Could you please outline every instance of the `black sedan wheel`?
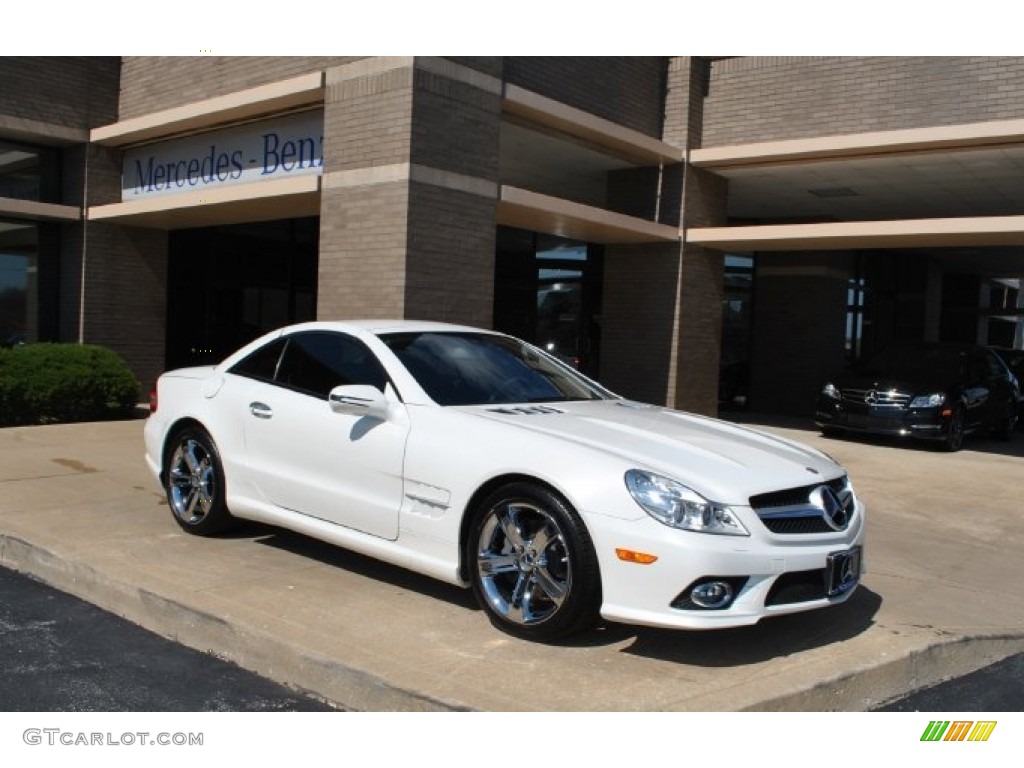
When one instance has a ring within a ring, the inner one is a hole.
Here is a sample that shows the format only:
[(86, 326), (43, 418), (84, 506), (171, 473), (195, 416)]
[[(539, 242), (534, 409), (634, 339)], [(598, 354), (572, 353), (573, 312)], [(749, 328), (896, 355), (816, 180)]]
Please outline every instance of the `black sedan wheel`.
[(576, 512), (559, 497), (543, 487), (525, 483), (515, 483), (504, 487), (489, 496), (479, 507), (472, 524), (468, 544), (469, 564), (473, 588), (478, 600), (495, 626), (513, 635), (536, 641), (552, 641), (592, 626), (597, 619), (601, 596), (597, 559), (590, 537)]
[(1011, 440), (1017, 427), (1018, 415), (1018, 404), (1015, 398), (1009, 401), (1005, 409), (1005, 418), (999, 423), (994, 431), (995, 436), (1002, 441)]
[(187, 532), (198, 535), (209, 535), (225, 530), (234, 521), (227, 508), (224, 498), (224, 475), (222, 465), (214, 442), (204, 430), (198, 427), (188, 427), (176, 433), (169, 443), (167, 467), (165, 484), (168, 501), (176, 522)]
[(943, 446), (947, 451), (952, 452), (958, 451), (962, 448), (965, 434), (965, 417), (963, 407), (959, 407), (954, 411), (947, 428), (947, 432)]

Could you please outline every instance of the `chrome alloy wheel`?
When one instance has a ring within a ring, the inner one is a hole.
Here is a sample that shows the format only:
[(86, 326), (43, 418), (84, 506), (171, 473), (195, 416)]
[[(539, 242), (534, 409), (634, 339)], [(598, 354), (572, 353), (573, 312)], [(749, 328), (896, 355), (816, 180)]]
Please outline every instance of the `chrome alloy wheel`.
[(565, 536), (554, 517), (540, 507), (524, 502), (507, 502), (492, 508), (480, 529), (476, 550), (476, 566), (482, 591), (491, 608), (510, 623), (525, 626), (543, 623), (557, 613), (570, 595), (572, 588), (572, 568)]
[(185, 525), (194, 526), (202, 522), (211, 511), (215, 502), (217, 475), (213, 459), (205, 445), (194, 438), (186, 436), (179, 443), (175, 449), (169, 465), (168, 480), (168, 495), (174, 515)]

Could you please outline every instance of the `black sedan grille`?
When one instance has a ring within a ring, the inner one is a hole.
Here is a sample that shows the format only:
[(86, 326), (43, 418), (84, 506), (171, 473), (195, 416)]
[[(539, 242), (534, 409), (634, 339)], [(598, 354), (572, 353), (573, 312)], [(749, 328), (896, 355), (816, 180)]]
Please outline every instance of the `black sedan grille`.
[(861, 389), (845, 388), (840, 391), (843, 402), (851, 404), (872, 406), (878, 408), (906, 408), (912, 400), (912, 395), (889, 390)]
[(845, 475), (823, 483), (836, 494), (843, 511), (838, 521), (829, 521), (821, 507), (811, 502), (811, 493), (822, 484), (815, 484), (750, 496), (750, 505), (758, 515), (762, 522), (771, 532), (782, 535), (797, 535), (833, 533), (848, 526), (854, 513), (855, 503), (853, 492)]

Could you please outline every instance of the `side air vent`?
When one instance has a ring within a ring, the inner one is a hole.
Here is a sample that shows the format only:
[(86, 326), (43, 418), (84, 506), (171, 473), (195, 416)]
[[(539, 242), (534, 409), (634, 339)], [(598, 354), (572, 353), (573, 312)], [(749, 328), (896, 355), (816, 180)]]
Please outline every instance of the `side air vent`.
[(530, 415), (561, 414), (565, 412), (552, 407), (539, 405), (535, 406), (520, 406), (496, 408), (487, 409), (491, 412), (507, 415)]

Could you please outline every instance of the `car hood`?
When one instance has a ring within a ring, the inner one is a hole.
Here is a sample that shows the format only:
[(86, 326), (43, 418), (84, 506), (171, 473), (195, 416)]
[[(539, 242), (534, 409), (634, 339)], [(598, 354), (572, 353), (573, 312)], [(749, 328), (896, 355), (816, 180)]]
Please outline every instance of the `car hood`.
[(683, 483), (710, 500), (731, 504), (747, 504), (750, 496), (774, 490), (810, 485), (843, 475), (842, 468), (818, 451), (791, 441), (714, 419), (624, 400), (610, 400), (544, 404), (465, 407), (458, 409), (481, 417), (620, 457), (632, 467), (655, 471)]

